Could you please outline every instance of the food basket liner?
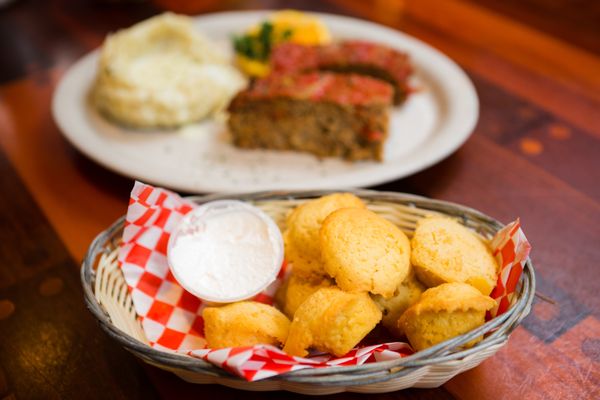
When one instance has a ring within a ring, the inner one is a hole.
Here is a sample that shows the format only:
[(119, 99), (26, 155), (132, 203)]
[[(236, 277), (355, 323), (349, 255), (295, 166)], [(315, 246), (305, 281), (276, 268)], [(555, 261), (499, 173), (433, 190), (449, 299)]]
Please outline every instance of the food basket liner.
[[(119, 249), (118, 261), (131, 294), (135, 309), (150, 346), (159, 350), (181, 353), (207, 361), (249, 381), (254, 381), (296, 370), (310, 368), (323, 368), (345, 365), (356, 365), (400, 358), (413, 353), (409, 345), (401, 342), (386, 343), (355, 348), (342, 358), (324, 354), (314, 354), (306, 358), (289, 356), (277, 347), (266, 345), (221, 349), (208, 349), (204, 338), (202, 311), (207, 304), (182, 288), (171, 273), (167, 261), (167, 244), (171, 233), (182, 217), (197, 205), (167, 190), (136, 182), (131, 193), (122, 239)], [(488, 320), (508, 310), (529, 253), (530, 247), (517, 220), (500, 230), (490, 243), (501, 268), (497, 284), (491, 295), (496, 301), (496, 307), (488, 313)], [(253, 300), (272, 305), (274, 295), (284, 278), (287, 268), (285, 262), (276, 280)]]

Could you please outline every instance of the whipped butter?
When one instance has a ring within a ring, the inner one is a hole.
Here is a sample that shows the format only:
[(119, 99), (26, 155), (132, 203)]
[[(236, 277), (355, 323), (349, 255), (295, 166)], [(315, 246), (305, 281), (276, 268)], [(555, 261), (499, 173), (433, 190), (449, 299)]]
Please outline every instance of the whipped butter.
[(283, 259), (283, 242), (280, 231), (274, 221), (259, 209), (246, 203), (230, 200), (221, 200), (207, 203), (189, 212), (181, 221), (171, 236), (168, 248), (168, 259), (171, 270), (178, 282), (188, 291), (205, 300), (222, 303), (243, 300), (256, 295), (274, 281), (281, 267)]

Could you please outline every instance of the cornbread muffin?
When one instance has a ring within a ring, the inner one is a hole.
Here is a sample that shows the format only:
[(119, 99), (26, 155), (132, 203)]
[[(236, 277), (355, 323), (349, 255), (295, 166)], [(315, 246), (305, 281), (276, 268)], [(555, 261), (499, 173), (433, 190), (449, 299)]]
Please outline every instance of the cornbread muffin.
[(292, 318), (298, 308), (308, 297), (321, 288), (333, 286), (330, 278), (322, 278), (318, 277), (314, 278), (304, 278), (293, 273), (286, 282), (285, 294), (284, 294), (283, 299), (282, 308), (288, 317)]
[(408, 277), (399, 285), (394, 293), (393, 297), (386, 299), (379, 295), (374, 295), (372, 297), (383, 313), (382, 324), (388, 331), (398, 338), (405, 334), (397, 322), (401, 315), (420, 298), (421, 294), (425, 291), (426, 287), (416, 279), (415, 273), (410, 273)]
[[(484, 323), (486, 311), (494, 307), (495, 302), (491, 297), (486, 296), (470, 285), (463, 283), (445, 283), (425, 291), (417, 302), (406, 311), (400, 318), (398, 322), (399, 328), (404, 331), (411, 345), (415, 350), (419, 351), (451, 338), (468, 332)], [(468, 343), (469, 346), (475, 344), (480, 338)]]
[(498, 270), (498, 265), (490, 250), (477, 236), (455, 220), (443, 217), (429, 217), (419, 221), (411, 242), (412, 251), (411, 260), (419, 280), (429, 287), (433, 287), (445, 282), (465, 282), (472, 285), (485, 295), (489, 295), (496, 283)]
[(300, 356), (305, 356), (309, 353), (306, 349), (311, 348), (339, 356), (343, 356), (358, 344), (377, 324), (381, 318), (381, 312), (371, 298), (365, 293), (347, 293), (335, 287), (321, 288), (305, 300), (297, 310), (292, 321), (288, 337), (283, 350), (291, 355)]
[(284, 310), (286, 299), (287, 291), (289, 284), (291, 276), (287, 276), (283, 281), (278, 287), (273, 298), (274, 303), (275, 307), (279, 310)]
[(323, 220), (332, 212), (339, 209), (348, 207), (365, 208), (365, 204), (356, 196), (350, 193), (335, 193), (302, 203), (288, 215), (286, 224), (287, 228), (284, 234), (285, 249), (286, 259), (293, 265), (294, 271), (297, 275), (306, 277), (325, 276), (326, 274), (320, 262), (321, 255), (319, 233)]
[(337, 284), (341, 289), (351, 292), (370, 292), (374, 294), (379, 294), (386, 298), (392, 297), (399, 284), (406, 278), (410, 270), (410, 243), (407, 237), (397, 226), (367, 209), (348, 208), (338, 210), (330, 214), (325, 220), (320, 231), (321, 257), (326, 272), (335, 279)]
[(209, 349), (245, 346), (252, 346), (258, 344), (265, 344), (278, 345), (284, 343), (287, 339), (290, 323), (287, 317), (272, 306), (252, 301), (243, 301), (219, 307), (206, 307), (203, 312), (205, 335)]
[(233, 67), (215, 45), (195, 29), (191, 18), (170, 13), (165, 13), (109, 35), (102, 46), (96, 78), (91, 95), (91, 101), (102, 114), (124, 125), (139, 128), (150, 128), (173, 127), (196, 121), (224, 109), (235, 94), (245, 86), (246, 82), (242, 74)]
[(303, 251), (299, 250), (294, 241), (287, 236), (284, 236), (284, 253), (287, 261), (296, 275), (309, 279), (319, 279), (327, 276), (327, 275), (321, 262), (320, 258), (313, 258), (307, 257)]

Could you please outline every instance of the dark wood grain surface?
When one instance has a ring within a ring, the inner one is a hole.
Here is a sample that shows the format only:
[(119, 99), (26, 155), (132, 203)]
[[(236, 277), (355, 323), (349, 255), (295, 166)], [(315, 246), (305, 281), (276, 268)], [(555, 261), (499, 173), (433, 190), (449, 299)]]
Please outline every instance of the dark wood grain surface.
[[(532, 245), (540, 292), (555, 302), (536, 302), (532, 312), (498, 354), (437, 389), (404, 391), (371, 397), (419, 399), (444, 398), (481, 399), (514, 398), (575, 399), (600, 397), (600, 289), (597, 270), (600, 259), (600, 31), (598, 2), (554, 0), (495, 1), (375, 0), (280, 1), (276, 0), (115, 2), (94, 0), (18, 0), (0, 10), (0, 398), (272, 398), (303, 398), (289, 393), (248, 393), (222, 387), (191, 385), (170, 374), (141, 363), (103, 334), (84, 306), (77, 268), (92, 238), (125, 211), (132, 180), (111, 173), (82, 156), (63, 139), (49, 113), (53, 89), (70, 64), (100, 44), (107, 33), (168, 9), (195, 14), (228, 9), (295, 8), (336, 13), (371, 20), (406, 32), (440, 49), (463, 67), (474, 82), (481, 102), (481, 115), (474, 134), (460, 150), (437, 165), (408, 178), (381, 185), (375, 189), (409, 192), (465, 204), (508, 222), (519, 215)], [(362, 398), (366, 396), (343, 394), (331, 398)]]

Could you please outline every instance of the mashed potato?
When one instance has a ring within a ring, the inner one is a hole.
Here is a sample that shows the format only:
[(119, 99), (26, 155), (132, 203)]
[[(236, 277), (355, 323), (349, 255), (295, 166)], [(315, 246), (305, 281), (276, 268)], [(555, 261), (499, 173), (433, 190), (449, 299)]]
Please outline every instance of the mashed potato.
[(108, 36), (102, 48), (97, 77), (92, 92), (92, 101), (99, 110), (109, 117), (125, 125), (141, 128), (172, 127), (199, 120), (223, 109), (237, 92), (245, 86), (245, 80), (242, 76), (211, 43), (194, 29), (191, 18), (166, 13)]

